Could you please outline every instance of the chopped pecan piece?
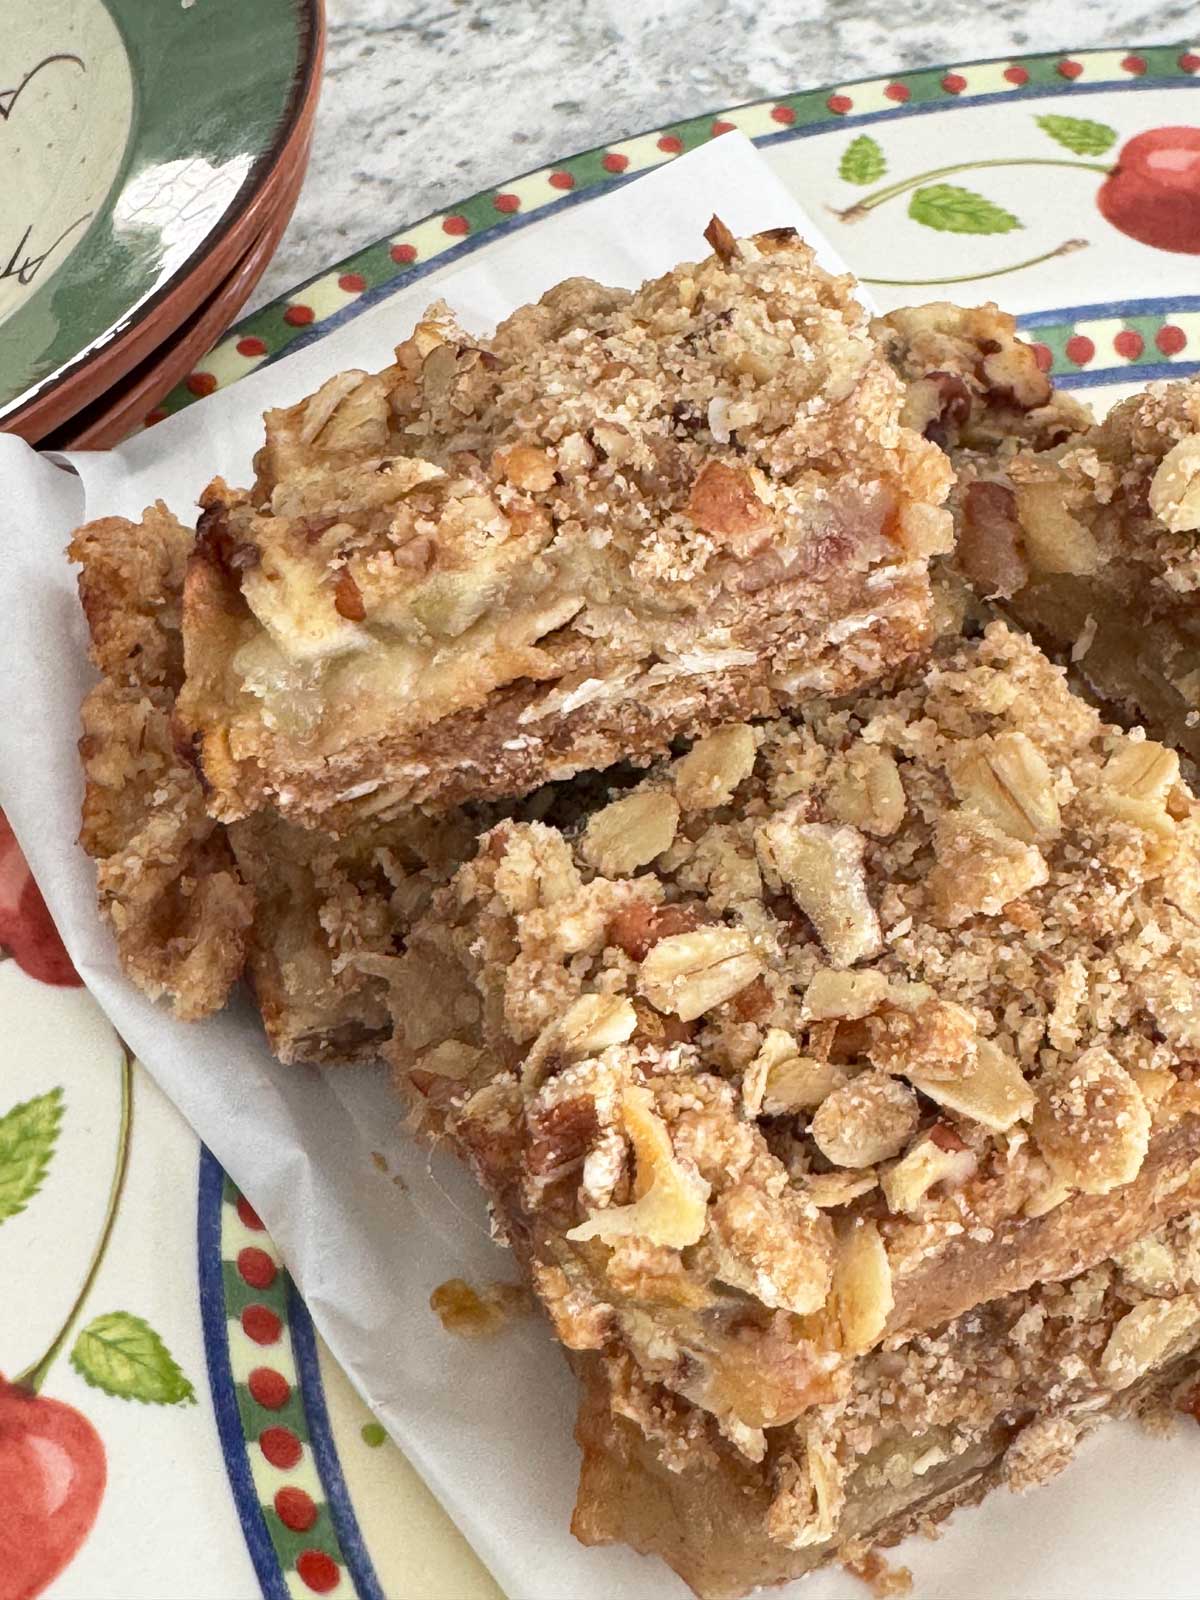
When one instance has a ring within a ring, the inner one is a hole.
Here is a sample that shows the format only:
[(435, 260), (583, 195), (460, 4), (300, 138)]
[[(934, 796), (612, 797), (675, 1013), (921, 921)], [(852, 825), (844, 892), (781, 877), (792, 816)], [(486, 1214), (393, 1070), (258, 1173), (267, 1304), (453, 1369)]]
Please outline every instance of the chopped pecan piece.
[(957, 560), (966, 576), (985, 598), (1010, 597), (1025, 587), (1030, 577), (1030, 567), (1026, 557), (1023, 532), (1014, 491), (1003, 483), (982, 480), (970, 484), (966, 490), (957, 547)]

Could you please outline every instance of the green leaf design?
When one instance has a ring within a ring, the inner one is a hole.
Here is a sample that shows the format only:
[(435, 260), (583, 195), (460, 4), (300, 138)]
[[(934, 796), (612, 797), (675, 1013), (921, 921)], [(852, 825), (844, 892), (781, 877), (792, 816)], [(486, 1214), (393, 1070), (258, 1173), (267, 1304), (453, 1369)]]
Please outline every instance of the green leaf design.
[(839, 167), (839, 175), (842, 180), (859, 185), (866, 185), (876, 182), (886, 173), (887, 167), (885, 156), (878, 142), (867, 134), (861, 134), (852, 141), (843, 154)]
[(194, 1388), (177, 1364), (159, 1335), (141, 1318), (119, 1310), (93, 1319), (78, 1335), (70, 1358), (72, 1364), (88, 1384), (116, 1397), (154, 1404), (195, 1403)]
[(63, 1114), (62, 1088), (55, 1088), (48, 1093), (15, 1106), (0, 1119), (0, 1223), (21, 1212), (43, 1183), (53, 1151)]
[(1112, 146), (1117, 137), (1116, 131), (1107, 125), (1090, 120), (1051, 114), (1045, 114), (1035, 118), (1037, 125), (1053, 139), (1076, 154), (1083, 156), (1103, 154)]
[(937, 184), (915, 190), (907, 212), (917, 222), (940, 231), (968, 234), (991, 234), (1004, 233), (1023, 226), (1015, 216), (997, 204), (971, 191), (949, 184)]

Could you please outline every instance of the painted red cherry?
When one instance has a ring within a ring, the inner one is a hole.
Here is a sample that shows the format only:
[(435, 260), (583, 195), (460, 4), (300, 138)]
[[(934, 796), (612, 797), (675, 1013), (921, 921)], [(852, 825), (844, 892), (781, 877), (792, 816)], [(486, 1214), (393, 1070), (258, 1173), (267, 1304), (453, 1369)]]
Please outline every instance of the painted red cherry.
[(25, 972), (43, 982), (60, 986), (78, 986), (81, 982), (68, 956), (7, 819), (0, 812), (0, 946), (6, 947)]
[(101, 1439), (89, 1421), (72, 1406), (0, 1380), (0, 1600), (29, 1600), (41, 1593), (68, 1564), (94, 1524), (106, 1483), (106, 1457)]
[(1120, 231), (1144, 244), (1172, 252), (1200, 254), (1200, 128), (1179, 126), (1154, 129), (1133, 137), (1122, 149), (1115, 167), (1098, 192), (1098, 205), (1105, 218)]

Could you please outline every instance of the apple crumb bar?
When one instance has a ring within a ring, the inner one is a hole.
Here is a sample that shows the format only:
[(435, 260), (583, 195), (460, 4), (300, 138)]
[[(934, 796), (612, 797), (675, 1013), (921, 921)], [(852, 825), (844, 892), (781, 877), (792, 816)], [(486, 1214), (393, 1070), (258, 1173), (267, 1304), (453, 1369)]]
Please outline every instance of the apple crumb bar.
[[(620, 1542), (665, 1559), (703, 1600), (736, 1600), (750, 1588), (791, 1580), (834, 1558), (864, 1578), (881, 1565), (873, 1551), (915, 1531), (931, 1531), (958, 1506), (976, 1503), (996, 1487), (1024, 1494), (1069, 1466), (1079, 1443), (1104, 1419), (1137, 1414), (1159, 1432), (1176, 1412), (1196, 1415), (1200, 1330), (1200, 1241), (1195, 1217), (1170, 1225), (1073, 1278), (1001, 1298), (901, 1347), (877, 1351), (857, 1362), (844, 1395), (816, 1406), (791, 1428), (773, 1430), (762, 1459), (752, 1462), (736, 1451), (703, 1411), (645, 1377), (627, 1356), (611, 1359), (589, 1351), (572, 1358), (583, 1388), (576, 1435), (584, 1456), (573, 1531), (587, 1545)], [(897, 1592), (908, 1592), (904, 1569), (889, 1574)]]
[[(798, 1450), (823, 1407), (843, 1404), (866, 1357), (928, 1335), (984, 1303), (1078, 1274), (1186, 1213), (1200, 1197), (1200, 1010), (1200, 815), (1172, 750), (1105, 724), (1033, 645), (997, 622), (978, 640), (950, 645), (888, 692), (806, 708), (790, 721), (722, 726), (569, 829), (503, 820), (415, 923), (402, 957), (385, 962), (395, 1016), (393, 1063), (425, 1119), (451, 1138), (475, 1168), (561, 1340), (612, 1397), (637, 1384), (661, 1397), (646, 1410), (611, 1402), (675, 1471), (718, 1439), (724, 1490)], [(795, 1515), (818, 1494), (795, 1467)], [(779, 1575), (741, 1573), (730, 1593)], [(680, 1409), (683, 1436), (655, 1428)], [(799, 1532), (777, 1509), (783, 1547)], [(605, 1435), (591, 1409), (587, 1437)]]
[(273, 1053), (287, 1062), (375, 1057), (391, 1028), (384, 983), (356, 965), (361, 953), (388, 954), (430, 887), (469, 854), (480, 825), (459, 816), (431, 821), (418, 815), (353, 829), (339, 838), (300, 828), (265, 813), (227, 828), (208, 815), (202, 781), (175, 729), (175, 701), (183, 676), (180, 612), (184, 573), (194, 536), (159, 504), (146, 509), (140, 522), (108, 517), (80, 528), (68, 552), (81, 566), (79, 585), (100, 678), (82, 707), (85, 790), (80, 843), (96, 859), (100, 908), (113, 928), (123, 969), (150, 998), (167, 998), (181, 1020), (196, 1020), (222, 1007), (240, 976), (250, 980)]
[(100, 907), (113, 929), (122, 966), (130, 978), (152, 998), (168, 997), (177, 1016), (192, 1021), (222, 1006), (244, 965), (252, 915), (252, 898), (237, 871), (223, 828), (208, 815), (201, 782), (176, 745), (172, 713), (183, 670), (180, 611), (184, 571), (194, 536), (159, 503), (146, 510), (140, 523), (110, 517), (84, 525), (75, 535), (68, 552), (81, 566), (79, 592), (91, 635), (91, 657), (102, 677), (83, 702), (80, 750), (86, 783), (79, 842), (96, 861)]
[(1200, 529), (1200, 381), (1151, 384), (1149, 389), (1118, 404), (1105, 420), (1080, 437), (1049, 451), (1021, 450), (961, 465), (962, 480), (956, 492), (958, 539), (955, 563), (976, 589), (1033, 632), (1042, 643), (1069, 656), (1075, 670), (1098, 696), (1191, 757), (1200, 760), (1200, 569), (1196, 542)]
[(930, 633), (928, 560), (950, 544), (944, 456), (899, 421), (902, 390), (843, 279), (828, 277), (790, 228), (736, 241), (715, 218), (707, 233), (714, 254), (628, 292), (573, 278), (513, 315), (488, 339), (466, 334), (443, 305), (433, 307), (382, 373), (344, 372), (296, 407), (268, 413), (255, 486), (240, 492), (218, 480), (208, 488), (183, 603), (187, 673), (179, 701), (181, 724), (194, 742), (214, 815), (234, 821), (268, 805), (306, 824), (341, 827), (356, 816), (524, 793), (551, 779), (662, 754), (674, 738), (878, 679), (926, 647)]

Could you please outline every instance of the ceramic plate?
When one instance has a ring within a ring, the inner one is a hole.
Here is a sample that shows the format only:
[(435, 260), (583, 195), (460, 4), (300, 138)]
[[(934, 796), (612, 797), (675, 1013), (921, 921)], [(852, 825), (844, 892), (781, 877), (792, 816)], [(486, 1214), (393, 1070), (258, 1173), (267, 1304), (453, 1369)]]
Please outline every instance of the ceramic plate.
[(117, 443), (139, 424), (148, 408), (192, 370), (197, 356), (203, 354), (233, 321), (271, 261), (294, 210), (305, 171), (307, 150), (283, 189), (273, 215), (229, 273), (159, 345), (89, 404), (71, 414), (59, 427), (37, 439), (39, 449), (105, 449)]
[(321, 38), (322, 0), (210, 0), (201, 5), (124, 0), (5, 0), (0, 53), (0, 150), (7, 199), (0, 225), (0, 424), (33, 438), (94, 397), (212, 289), (262, 227), (273, 175), (294, 160), (292, 141), (314, 107)]
[[(260, 1221), (144, 1073), (126, 1068), (117, 1038), (74, 978), (0, 818), (0, 940), (15, 958), (0, 964), (0, 1008), (11, 1069), (0, 1076), (0, 1283), (26, 1286), (0, 1304), (0, 1366), (10, 1377), (32, 1369), (41, 1394), (23, 1407), (0, 1385), (0, 1505), (52, 1455), (73, 1467), (53, 1515), (27, 1513), (17, 1591), (32, 1597), (52, 1583), (58, 1600), (230, 1600), (230, 1596), (422, 1596), (422, 1600), (497, 1600), (494, 1585), (326, 1355)], [(580, 204), (732, 126), (748, 132), (885, 306), (946, 294), (968, 301), (995, 297), (1015, 309), (1061, 383), (1090, 389), (1100, 405), (1146, 379), (1200, 369), (1200, 44), (976, 63), (806, 92), (662, 128), (524, 175), (393, 234), (240, 323), (147, 421), (180, 408), (316, 337), (421, 274), (435, 298), (437, 268), (567, 204)], [(1096, 1531), (1063, 1526), (1062, 1540), (1089, 1539)], [(987, 1509), (972, 1514), (985, 1542)]]

